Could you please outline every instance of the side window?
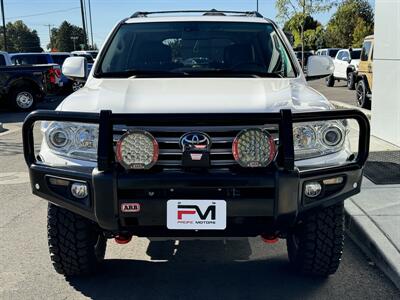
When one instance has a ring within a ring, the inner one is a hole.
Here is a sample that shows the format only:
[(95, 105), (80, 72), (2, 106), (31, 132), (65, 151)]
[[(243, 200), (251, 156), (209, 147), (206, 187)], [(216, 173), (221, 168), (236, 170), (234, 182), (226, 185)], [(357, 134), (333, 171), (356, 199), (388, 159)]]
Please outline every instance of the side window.
[(346, 61), (348, 61), (350, 59), (350, 55), (349, 52), (345, 51), (342, 52), (342, 56), (341, 60)]
[(341, 51), (339, 53), (338, 51), (337, 58), (338, 60), (342, 60), (344, 53), (345, 52)]
[(0, 66), (5, 66), (6, 64), (5, 58), (4, 55), (0, 55)]
[(364, 42), (362, 49), (361, 56), (361, 61), (368, 61), (369, 57), (369, 55), (371, 47), (371, 41), (368, 41)]

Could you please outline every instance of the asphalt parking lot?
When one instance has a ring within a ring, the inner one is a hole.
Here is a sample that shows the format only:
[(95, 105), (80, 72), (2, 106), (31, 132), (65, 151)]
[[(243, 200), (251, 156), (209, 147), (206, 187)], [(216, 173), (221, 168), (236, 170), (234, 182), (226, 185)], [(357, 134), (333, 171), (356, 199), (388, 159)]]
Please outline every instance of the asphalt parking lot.
[(325, 83), (325, 79), (319, 79), (321, 80), (309, 81), (309, 85), (320, 92), (331, 101), (336, 101), (351, 105), (356, 106), (356, 90), (348, 90), (346, 85), (346, 81), (339, 81), (341, 82), (335, 81), (334, 87), (327, 87)]
[[(378, 268), (347, 237), (342, 263), (337, 273), (325, 279), (305, 277), (296, 273), (289, 267), (284, 240), (272, 245), (264, 244), (258, 237), (237, 241), (196, 241), (170, 242), (151, 242), (143, 238), (136, 238), (126, 245), (117, 245), (113, 240), (109, 240), (105, 261), (99, 274), (93, 277), (66, 280), (54, 271), (49, 258), (46, 233), (46, 202), (31, 194), (23, 156), (21, 138), (21, 123), (25, 115), (5, 112), (0, 112), (0, 119), (10, 130), (0, 135), (0, 299), (200, 299), (396, 299), (400, 299), (400, 293)], [(39, 108), (54, 108), (62, 98), (46, 100)], [(355, 93), (339, 87), (330, 89), (338, 93), (345, 99), (348, 92)]]

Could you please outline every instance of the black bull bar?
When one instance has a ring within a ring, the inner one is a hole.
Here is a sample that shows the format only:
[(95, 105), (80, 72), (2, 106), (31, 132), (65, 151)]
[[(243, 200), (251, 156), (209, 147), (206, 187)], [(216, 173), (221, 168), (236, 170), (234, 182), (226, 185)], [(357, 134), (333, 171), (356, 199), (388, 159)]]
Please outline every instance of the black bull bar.
[[(31, 183), (34, 193), (54, 203), (63, 205), (67, 208), (96, 221), (104, 228), (112, 230), (117, 230), (115, 219), (117, 207), (115, 203), (97, 203), (94, 208), (77, 207), (46, 193), (35, 191), (33, 179), (34, 174), (51, 174), (60, 176), (67, 174), (71, 177), (95, 183), (95, 175), (115, 173), (115, 156), (113, 146), (113, 125), (119, 125), (136, 126), (140, 127), (147, 126), (195, 126), (254, 125), (277, 124), (279, 128), (279, 137), (278, 154), (272, 171), (280, 175), (288, 174), (285, 186), (289, 185), (289, 179), (297, 178), (297, 183), (317, 177), (329, 176), (335, 174), (354, 173), (356, 177), (360, 177), (361, 171), (368, 157), (369, 149), (370, 127), (367, 117), (358, 110), (332, 110), (326, 111), (293, 113), (289, 109), (284, 109), (279, 112), (273, 113), (212, 113), (162, 114), (115, 114), (108, 110), (103, 110), (99, 113), (90, 113), (38, 110), (31, 113), (25, 119), (22, 132), (23, 136), (24, 158), (31, 171)], [(99, 124), (97, 167), (93, 172), (93, 179), (91, 174), (81, 174), (76, 169), (65, 167), (50, 167), (42, 164), (38, 164), (35, 157), (33, 128), (36, 121), (57, 121)], [(344, 120), (351, 119), (356, 120), (359, 126), (358, 149), (357, 156), (344, 164), (313, 168), (295, 168), (295, 161), (293, 135), (293, 123), (302, 123), (333, 120)], [(231, 173), (224, 178), (208, 178), (203, 175), (199, 175), (208, 186), (215, 179), (215, 184), (232, 185), (236, 184), (249, 186), (244, 177), (240, 178)], [(155, 184), (148, 179), (144, 176), (131, 171), (130, 175), (121, 175), (121, 184)], [(187, 184), (187, 187), (195, 187), (200, 185), (192, 173), (187, 176), (174, 178), (181, 181), (180, 186)], [(274, 216), (280, 215), (282, 211), (289, 210), (285, 203), (279, 203), (280, 198), (275, 201)], [(359, 192), (359, 186), (352, 191), (348, 190), (334, 201), (342, 200), (353, 194)], [(170, 184), (172, 179), (162, 174), (150, 175), (162, 178), (162, 185)], [(257, 178), (253, 176), (253, 184), (266, 185), (269, 179)], [(113, 191), (106, 191), (106, 184), (101, 188), (101, 192), (115, 198)], [(283, 195), (288, 187), (279, 187)], [(298, 210), (297, 204), (293, 209)]]

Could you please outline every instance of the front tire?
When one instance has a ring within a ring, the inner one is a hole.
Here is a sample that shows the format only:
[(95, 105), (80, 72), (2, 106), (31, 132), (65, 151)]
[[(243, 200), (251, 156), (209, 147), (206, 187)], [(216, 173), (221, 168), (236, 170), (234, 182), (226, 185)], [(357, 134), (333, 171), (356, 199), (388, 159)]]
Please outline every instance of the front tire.
[(333, 74), (329, 76), (326, 78), (326, 86), (329, 87), (333, 87), (335, 82), (335, 78), (334, 78)]
[(287, 245), (289, 260), (296, 269), (304, 274), (320, 276), (328, 276), (336, 272), (340, 263), (344, 244), (344, 205), (343, 202), (336, 205), (320, 209), (311, 213), (305, 217), (302, 221), (287, 237)]
[(369, 108), (370, 104), (369, 102), (370, 102), (367, 96), (367, 86), (364, 80), (362, 78), (357, 84), (356, 90), (357, 106), (363, 108)]
[(49, 203), (48, 210), (48, 241), (50, 254), (54, 269), (60, 274), (67, 276), (74, 276), (93, 274), (99, 266), (100, 262), (104, 259), (107, 241), (104, 235), (96, 225), (89, 220), (65, 209)]
[(348, 72), (347, 75), (347, 88), (350, 90), (355, 90), (355, 77), (353, 72)]

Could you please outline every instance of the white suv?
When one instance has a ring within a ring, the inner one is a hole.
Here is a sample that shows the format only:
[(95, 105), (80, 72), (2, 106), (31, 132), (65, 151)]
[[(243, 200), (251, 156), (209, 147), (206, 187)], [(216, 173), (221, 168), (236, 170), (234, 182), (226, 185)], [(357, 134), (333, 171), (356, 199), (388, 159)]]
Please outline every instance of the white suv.
[(359, 63), (360, 62), (361, 48), (357, 48), (353, 49), (342, 49), (338, 51), (334, 60), (334, 72), (331, 76), (327, 77), (326, 82), (327, 86), (332, 87), (334, 86), (335, 80), (347, 80), (347, 87), (352, 90), (356, 89), (355, 88), (355, 73), (357, 72)]
[[(275, 23), (255, 12), (224, 12), (212, 10), (185, 13), (181, 16), (164, 16), (175, 12), (139, 12), (120, 22), (114, 29), (102, 49), (84, 87), (65, 99), (55, 112), (37, 111), (27, 117), (23, 128), (25, 158), (29, 167), (33, 193), (51, 202), (48, 212), (48, 230), (51, 258), (56, 271), (67, 276), (80, 275), (93, 272), (104, 257), (107, 239), (114, 238), (117, 243), (127, 244), (133, 235), (155, 239), (197, 239), (260, 236), (267, 242), (276, 242), (278, 238), (287, 239), (289, 259), (297, 269), (305, 273), (324, 276), (336, 272), (343, 248), (344, 226), (343, 200), (360, 191), (362, 168), (368, 153), (369, 134), (368, 119), (358, 110), (336, 111), (324, 96), (308, 86), (304, 75), (286, 37)], [(310, 56), (308, 60), (307, 79), (323, 78), (333, 71), (332, 58), (324, 56)], [(84, 57), (70, 57), (63, 64), (63, 73), (74, 78), (84, 78), (87, 70)], [(357, 158), (349, 149), (346, 118), (354, 118), (362, 125)], [(43, 119), (42, 129), (44, 136), (40, 153), (35, 155), (32, 130), (35, 122)]]

